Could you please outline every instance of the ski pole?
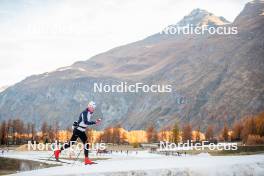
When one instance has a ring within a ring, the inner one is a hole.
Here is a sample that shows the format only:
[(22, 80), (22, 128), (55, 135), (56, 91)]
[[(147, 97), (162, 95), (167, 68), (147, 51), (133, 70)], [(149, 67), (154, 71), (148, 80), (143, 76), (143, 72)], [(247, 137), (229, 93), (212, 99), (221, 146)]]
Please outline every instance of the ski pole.
[(73, 166), (79, 158), (80, 154), (81, 153), (83, 149), (81, 150), (80, 150), (77, 156), (72, 164)]
[(54, 156), (54, 152), (48, 159), (49, 160)]

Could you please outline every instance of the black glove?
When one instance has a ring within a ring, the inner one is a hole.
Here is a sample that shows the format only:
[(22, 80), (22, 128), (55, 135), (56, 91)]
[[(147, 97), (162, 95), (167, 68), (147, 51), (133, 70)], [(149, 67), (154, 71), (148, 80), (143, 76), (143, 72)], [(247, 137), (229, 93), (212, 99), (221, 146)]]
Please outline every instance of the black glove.
[(73, 127), (78, 127), (78, 122), (76, 121), (74, 122), (73, 123)]

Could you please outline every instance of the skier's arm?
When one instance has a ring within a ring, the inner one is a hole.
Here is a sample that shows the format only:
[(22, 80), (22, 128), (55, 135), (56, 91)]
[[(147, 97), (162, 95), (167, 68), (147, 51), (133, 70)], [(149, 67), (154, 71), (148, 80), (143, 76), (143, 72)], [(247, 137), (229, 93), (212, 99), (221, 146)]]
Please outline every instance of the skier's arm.
[(89, 125), (93, 125), (97, 123), (94, 121), (87, 121), (88, 122), (85, 124)]
[(88, 115), (89, 114), (86, 115), (82, 114), (84, 123), (87, 125), (93, 125), (97, 123), (94, 121), (88, 121), (87, 117)]

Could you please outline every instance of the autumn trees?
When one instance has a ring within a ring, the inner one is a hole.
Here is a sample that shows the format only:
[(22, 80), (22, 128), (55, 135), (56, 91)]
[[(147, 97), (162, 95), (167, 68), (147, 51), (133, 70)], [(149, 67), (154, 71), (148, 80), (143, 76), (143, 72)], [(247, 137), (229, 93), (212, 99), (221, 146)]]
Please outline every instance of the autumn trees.
[(120, 124), (117, 124), (117, 125), (113, 127), (109, 127), (105, 128), (103, 132), (99, 137), (99, 141), (102, 142), (108, 143), (121, 144), (127, 143), (127, 138), (126, 133), (123, 129)]
[(232, 127), (231, 140), (234, 141), (241, 141), (242, 139), (242, 137), (243, 125), (241, 121), (235, 121)]
[(44, 121), (41, 126), (41, 135), (40, 139), (45, 143), (55, 142), (53, 141), (58, 140), (59, 140), (59, 133), (60, 129), (58, 123), (59, 125), (59, 123), (55, 121), (54, 123), (49, 124), (45, 121)]
[[(171, 136), (179, 136), (182, 138), (181, 142), (186, 142), (192, 140), (197, 142), (203, 140), (211, 142), (220, 141), (228, 142), (233, 141), (237, 142), (241, 141), (243, 143), (247, 145), (255, 145), (264, 144), (264, 112), (258, 115), (244, 118), (234, 121), (234, 123), (230, 125), (225, 122), (222, 128), (210, 124), (204, 128), (204, 139), (202, 139), (201, 134), (202, 134), (199, 125), (194, 131), (190, 123), (186, 123), (181, 125), (182, 127), (180, 132), (179, 128), (178, 123), (175, 124), (171, 131)], [(180, 141), (173, 138), (170, 142)]]
[(243, 119), (243, 124), (241, 133), (242, 141), (247, 144), (249, 145), (260, 144), (264, 144), (264, 113), (260, 113), (260, 114), (254, 117), (250, 117)]
[[(118, 144), (137, 143), (155, 143), (161, 141), (167, 141), (175, 143), (191, 141), (195, 142), (199, 142), (204, 140), (212, 142), (213, 141), (221, 141), (230, 142), (228, 141), (241, 142), (247, 145), (255, 145), (264, 144), (264, 113), (261, 114), (244, 118), (236, 121), (232, 124), (226, 123), (221, 127), (210, 124), (201, 127), (199, 126), (191, 126), (194, 124), (188, 123), (180, 123), (177, 121), (171, 125), (162, 127), (160, 130), (152, 123), (148, 124), (145, 130), (139, 130), (127, 131), (122, 128), (121, 124), (106, 128), (102, 131), (96, 131), (88, 128), (87, 135), (90, 142), (101, 142)], [(32, 123), (25, 122), (19, 119), (15, 119), (6, 121), (4, 119), (0, 124), (0, 145), (17, 144), (23, 144), (30, 140), (40, 142), (53, 142), (56, 140), (62, 140), (62, 142), (69, 139), (72, 133), (72, 129), (69, 127), (66, 129), (61, 129), (58, 122), (49, 122), (43, 121), (39, 126)]]
[(1, 145), (5, 145), (8, 144), (8, 140), (7, 137), (8, 133), (7, 130), (7, 126), (6, 121), (4, 121), (1, 123), (0, 130), (0, 143)]
[(172, 130), (171, 141), (174, 143), (176, 143), (180, 142), (180, 131), (179, 127), (178, 122), (175, 122)]
[(22, 120), (18, 119), (12, 119), (14, 120), (9, 120), (6, 122), (5, 120), (1, 122), (0, 129), (0, 144), (2, 145), (17, 144), (21, 144), (26, 142), (29, 140), (34, 140), (36, 136), (36, 134), (35, 125), (31, 123), (24, 123)]
[(226, 142), (229, 140), (229, 132), (228, 125), (225, 123), (222, 131), (221, 134), (222, 139)]
[(205, 140), (210, 141), (212, 141), (214, 138), (214, 132), (213, 127), (214, 126), (211, 125), (207, 126), (205, 134)]
[(260, 113), (259, 115), (247, 117), (233, 123), (231, 128), (228, 128), (228, 124), (227, 126), (226, 122), (222, 130), (221, 136), (224, 141), (241, 141), (245, 144), (249, 145), (253, 145), (264, 144), (264, 113)]
[(183, 142), (187, 142), (192, 140), (192, 127), (190, 123), (185, 124), (183, 125), (182, 134), (182, 140)]
[(151, 143), (158, 142), (158, 135), (155, 127), (154, 124), (150, 124), (147, 128), (146, 131), (147, 139), (148, 143)]
[(5, 120), (1, 122), (0, 127), (0, 144), (3, 145), (11, 145), (24, 144), (28, 142), (29, 141), (35, 141), (40, 142), (38, 141), (46, 142), (50, 142), (60, 138), (58, 135), (60, 130), (58, 124), (56, 123), (52, 124), (48, 124), (48, 123), (44, 121), (41, 125), (40, 130), (37, 130), (35, 124), (30, 122), (25, 122), (20, 119), (12, 119), (14, 120), (9, 120), (6, 122)]

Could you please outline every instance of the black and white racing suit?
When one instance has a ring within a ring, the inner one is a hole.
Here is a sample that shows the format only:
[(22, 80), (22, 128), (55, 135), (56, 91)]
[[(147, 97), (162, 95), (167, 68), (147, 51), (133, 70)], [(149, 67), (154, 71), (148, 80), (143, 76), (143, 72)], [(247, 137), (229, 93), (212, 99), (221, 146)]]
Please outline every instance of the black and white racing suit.
[(61, 148), (61, 150), (65, 149), (69, 147), (76, 142), (79, 137), (80, 139), (84, 145), (84, 153), (85, 157), (88, 157), (88, 153), (89, 145), (87, 142), (87, 137), (85, 132), (88, 125), (92, 125), (96, 124), (96, 122), (91, 120), (92, 113), (87, 109), (85, 109), (80, 115), (78, 121), (78, 125), (73, 129), (73, 133), (69, 142), (64, 144), (64, 147)]

